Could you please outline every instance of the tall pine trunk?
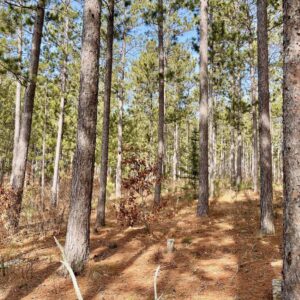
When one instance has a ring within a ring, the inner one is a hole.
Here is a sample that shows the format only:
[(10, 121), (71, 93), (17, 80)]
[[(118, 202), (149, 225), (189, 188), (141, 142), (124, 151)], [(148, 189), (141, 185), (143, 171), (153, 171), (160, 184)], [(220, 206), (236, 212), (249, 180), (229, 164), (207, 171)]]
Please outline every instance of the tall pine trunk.
[(231, 128), (231, 137), (230, 144), (231, 142), (230, 149), (230, 174), (231, 188), (235, 188), (236, 186), (236, 165), (235, 144), (235, 130), (233, 126)]
[(33, 30), (31, 54), (29, 72), (29, 77), (25, 93), (24, 104), (24, 110), (23, 110), (17, 149), (15, 154), (14, 163), (12, 174), (12, 188), (16, 195), (16, 201), (13, 215), (15, 217), (11, 219), (10, 228), (14, 231), (18, 228), (21, 209), (22, 200), (25, 176), (26, 164), (27, 160), (28, 150), (31, 133), (32, 118), (36, 86), (40, 55), (40, 50), (44, 20), (45, 5), (46, 1), (44, 0), (39, 0), (36, 9), (36, 15)]
[(69, 22), (68, 9), (70, 4), (68, 0), (66, 0), (65, 4), (66, 8), (66, 14), (64, 27), (63, 40), (63, 59), (61, 69), (61, 90), (60, 109), (57, 127), (58, 127), (56, 144), (54, 164), (54, 170), (52, 182), (51, 193), (51, 204), (54, 208), (57, 204), (58, 193), (59, 171), (59, 164), (61, 155), (62, 147), (63, 128), (64, 120), (64, 111), (66, 99), (67, 85), (67, 74), (68, 52), (68, 42)]
[(100, 190), (98, 203), (97, 208), (96, 224), (95, 228), (102, 226), (105, 226), (105, 216), (106, 194), (108, 171), (108, 160), (109, 138), (110, 112), (111, 91), (112, 77), (113, 53), (114, 27), (114, 0), (109, 0), (108, 5), (109, 14), (108, 18), (107, 27), (107, 38), (106, 61), (105, 88), (104, 93), (103, 125), (102, 130), (101, 164), (100, 169)]
[(214, 117), (214, 108), (215, 104), (213, 95), (212, 86), (211, 84), (210, 88), (210, 92), (209, 97), (210, 97), (209, 106), (209, 118), (208, 122), (209, 130), (209, 194), (213, 197), (215, 193), (215, 188), (216, 166), (216, 146), (215, 142), (216, 134), (216, 129)]
[(255, 74), (255, 70), (253, 66), (251, 64), (250, 68), (251, 84), (251, 90), (252, 112), (252, 125), (253, 153), (252, 174), (253, 187), (254, 191), (254, 192), (258, 192), (259, 185), (258, 178), (258, 171), (259, 167), (258, 162), (258, 140), (257, 119), (257, 104), (256, 91)]
[(123, 108), (125, 100), (125, 66), (126, 44), (126, 35), (125, 28), (124, 28), (122, 40), (122, 49), (121, 51), (122, 59), (121, 65), (122, 63), (121, 80), (121, 88), (119, 98), (119, 106), (118, 127), (118, 135), (117, 156), (116, 178), (116, 198), (120, 198), (122, 194), (121, 192), (122, 182), (122, 151), (123, 129)]
[[(242, 147), (242, 137), (241, 124), (242, 120), (241, 103), (241, 94), (239, 90), (238, 97), (238, 106), (237, 119), (238, 117), (237, 124), (237, 151), (236, 170), (236, 185), (238, 190), (240, 190), (241, 185), (242, 181), (242, 160), (243, 156)], [(240, 81), (239, 79), (239, 83), (240, 85)]]
[(267, 5), (267, 0), (257, 0), (257, 18), (258, 22), (257, 27), (258, 43), (258, 86), (259, 108), (259, 136), (260, 158), (260, 182), (261, 180), (260, 198), (261, 218), (260, 227), (262, 234), (273, 234), (275, 230), (273, 220), (273, 209), (272, 200), (273, 196), (272, 181), (272, 151), (270, 125), (269, 96), (269, 73), (268, 50)]
[(41, 177), (41, 205), (42, 209), (44, 209), (45, 189), (45, 177), (46, 157), (46, 144), (47, 126), (48, 108), (47, 89), (46, 92), (44, 107), (44, 121), (43, 128), (42, 147), (42, 158)]
[(81, 58), (80, 87), (78, 109), (77, 138), (75, 154), (73, 161), (72, 185), (70, 210), (67, 229), (65, 249), (66, 257), (72, 268), (76, 274), (80, 273), (83, 269), (88, 258), (90, 241), (90, 224), (91, 202), (93, 186), (94, 165), (95, 157), (96, 132), (98, 93), (99, 65), (100, 37), (100, 21), (101, 1), (95, 0), (85, 0), (84, 8)]
[(158, 40), (159, 62), (159, 108), (158, 131), (158, 146), (157, 163), (155, 191), (154, 201), (155, 205), (159, 205), (161, 200), (161, 187), (163, 176), (163, 166), (165, 145), (164, 144), (164, 132), (165, 104), (164, 93), (165, 87), (164, 89), (165, 81), (164, 83), (165, 77), (165, 69), (164, 71), (165, 64), (164, 59), (165, 61), (164, 50), (164, 15), (163, 0), (158, 0)]
[[(14, 131), (14, 135), (13, 154), (12, 169), (14, 169), (16, 157), (17, 157), (17, 149), (20, 131), (21, 108), (21, 94), (22, 88), (21, 83), (18, 79), (16, 87), (15, 106), (15, 110)], [(22, 23), (17, 31), (18, 54), (18, 67), (19, 71), (21, 70), (22, 62), (22, 42), (23, 34)], [(11, 185), (12, 183), (13, 177), (11, 173)]]
[(200, 120), (199, 125), (200, 140), (199, 149), (199, 155), (200, 153), (199, 162), (200, 167), (199, 170), (199, 196), (197, 210), (197, 216), (204, 216), (208, 215), (209, 205), (209, 198), (208, 167), (208, 7), (207, 0), (201, 0), (200, 3), (200, 107), (199, 116)]
[(299, 175), (300, 169), (300, 141), (299, 137), (300, 127), (299, 119), (300, 103), (300, 27), (300, 2), (297, 0), (285, 0), (283, 8), (284, 12), (284, 46), (283, 50), (284, 60), (283, 101), (283, 162), (284, 184), (284, 248), (283, 271), (283, 300), (292, 300), (300, 299), (300, 278), (299, 274), (300, 268), (300, 262), (299, 258), (300, 248), (300, 241), (299, 237), (300, 229), (300, 208), (299, 204), (300, 194), (300, 179)]
[(4, 158), (0, 157), (0, 188), (3, 184), (4, 174), (4, 170), (5, 162)]
[(178, 122), (176, 122), (174, 128), (174, 140), (173, 157), (173, 170), (172, 175), (174, 183), (175, 182), (177, 178), (178, 170), (178, 165), (179, 145)]

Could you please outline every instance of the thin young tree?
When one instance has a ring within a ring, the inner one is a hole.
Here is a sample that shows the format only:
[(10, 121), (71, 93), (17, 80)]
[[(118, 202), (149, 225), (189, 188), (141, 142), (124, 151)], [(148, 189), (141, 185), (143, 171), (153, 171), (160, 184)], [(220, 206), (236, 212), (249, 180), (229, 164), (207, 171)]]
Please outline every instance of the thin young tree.
[(5, 162), (4, 158), (0, 157), (0, 187), (2, 186), (4, 177), (4, 170)]
[(68, 220), (65, 249), (66, 257), (75, 274), (80, 273), (83, 269), (88, 258), (90, 241), (90, 219), (94, 169), (95, 154), (96, 134), (98, 91), (99, 69), (100, 35), (100, 23), (101, 1), (95, 0), (85, 0), (84, 6), (81, 59), (80, 83), (80, 87), (78, 109), (77, 135), (76, 148), (73, 163), (72, 185), (70, 211)]
[(200, 138), (199, 151), (200, 156), (199, 159), (199, 196), (197, 210), (197, 214), (199, 217), (208, 215), (209, 205), (209, 195), (208, 172), (208, 4), (207, 0), (200, 0), (200, 46), (199, 50), (200, 52), (200, 107), (199, 116), (200, 120), (199, 125)]
[(251, 84), (251, 91), (252, 113), (252, 126), (253, 148), (252, 174), (253, 182), (253, 186), (254, 192), (258, 192), (259, 183), (258, 180), (258, 140), (257, 119), (257, 102), (256, 89), (255, 74), (255, 70), (253, 66), (251, 64), (250, 68)]
[(123, 133), (123, 114), (125, 98), (125, 83), (126, 51), (126, 32), (125, 23), (122, 35), (121, 61), (121, 83), (119, 99), (119, 105), (118, 128), (118, 136), (117, 155), (116, 178), (116, 197), (119, 198), (122, 196), (121, 188), (122, 186), (122, 155)]
[[(14, 139), (13, 154), (13, 158), (12, 165), (14, 169), (15, 162), (17, 155), (17, 147), (19, 138), (20, 130), (21, 110), (21, 98), (22, 86), (20, 80), (17, 80), (16, 88), (15, 105), (15, 110), (14, 131)], [(20, 26), (17, 31), (18, 56), (18, 65), (19, 71), (21, 70), (22, 62), (22, 54), (23, 42), (22, 44), (23, 36), (23, 31), (22, 24), (20, 24)], [(11, 185), (12, 183), (13, 175), (12, 177), (11, 175)]]
[(95, 228), (97, 229), (98, 227), (105, 226), (105, 215), (106, 197), (108, 162), (109, 136), (110, 114), (111, 87), (112, 83), (112, 76), (113, 54), (114, 28), (114, 0), (109, 0), (108, 5), (107, 37), (106, 64), (104, 99), (103, 119), (102, 134), (101, 162), (100, 171), (100, 190), (98, 203), (97, 208), (97, 212)]
[(46, 85), (46, 90), (44, 104), (44, 114), (43, 119), (44, 117), (43, 124), (42, 143), (42, 153), (41, 180), (41, 203), (42, 209), (44, 209), (45, 191), (45, 181), (46, 157), (46, 143), (47, 133), (48, 105), (48, 94), (47, 87)]
[(241, 105), (242, 98), (241, 77), (239, 74), (238, 83), (237, 82), (238, 86), (236, 93), (237, 101), (237, 149), (236, 172), (236, 185), (238, 190), (240, 190), (241, 185), (242, 181), (242, 157), (243, 153), (242, 148), (242, 109)]
[(18, 227), (22, 201), (26, 166), (29, 144), (31, 133), (32, 118), (38, 71), (40, 56), (40, 50), (44, 20), (45, 8), (46, 0), (39, 0), (36, 7), (36, 15), (33, 29), (31, 53), (30, 59), (29, 76), (25, 93), (24, 104), (17, 147), (17, 151), (15, 152), (14, 163), (12, 173), (12, 188), (16, 195), (16, 202), (14, 208), (13, 219), (11, 219), (9, 225), (12, 231), (15, 231)]
[(174, 125), (174, 138), (173, 151), (173, 155), (172, 174), (174, 185), (177, 179), (178, 173), (179, 158), (178, 160), (179, 152), (179, 127), (177, 119)]
[(257, 34), (258, 40), (257, 44), (258, 58), (258, 89), (259, 111), (259, 139), (260, 161), (260, 177), (261, 185), (260, 192), (260, 208), (261, 212), (260, 227), (262, 234), (274, 234), (275, 229), (273, 219), (273, 207), (272, 200), (273, 196), (272, 181), (272, 162), (271, 139), (270, 124), (269, 101), (270, 96), (269, 93), (269, 71), (268, 48), (268, 39), (267, 0), (257, 0)]
[(158, 43), (159, 65), (159, 100), (158, 98), (159, 104), (158, 133), (158, 145), (156, 179), (155, 187), (154, 204), (159, 206), (161, 199), (161, 188), (163, 176), (163, 172), (164, 150), (165, 147), (164, 142), (164, 137), (165, 109), (165, 86), (164, 88), (165, 82), (165, 66), (164, 43), (164, 5), (163, 0), (158, 0), (157, 8), (158, 14), (157, 13), (158, 29)]
[(59, 173), (59, 165), (61, 153), (62, 143), (63, 130), (64, 118), (64, 112), (66, 99), (67, 85), (67, 75), (68, 53), (68, 43), (69, 21), (69, 17), (68, 12), (70, 4), (69, 0), (66, 0), (64, 4), (65, 6), (65, 16), (62, 48), (63, 54), (61, 69), (61, 90), (60, 109), (58, 121), (58, 126), (56, 146), (55, 152), (54, 167), (53, 177), (51, 191), (51, 204), (54, 208), (57, 204), (58, 189)]
[(284, 17), (283, 16), (284, 30), (284, 49), (283, 47), (284, 63), (283, 96), (283, 161), (284, 183), (284, 247), (283, 270), (283, 300), (300, 299), (300, 279), (299, 275), (300, 265), (299, 257), (300, 247), (300, 238), (299, 240), (300, 224), (299, 220), (300, 214), (299, 208), (300, 190), (300, 180), (299, 176), (300, 168), (300, 141), (299, 137), (300, 125), (299, 121), (300, 101), (300, 13), (300, 2), (297, 0), (286, 0), (283, 7)]

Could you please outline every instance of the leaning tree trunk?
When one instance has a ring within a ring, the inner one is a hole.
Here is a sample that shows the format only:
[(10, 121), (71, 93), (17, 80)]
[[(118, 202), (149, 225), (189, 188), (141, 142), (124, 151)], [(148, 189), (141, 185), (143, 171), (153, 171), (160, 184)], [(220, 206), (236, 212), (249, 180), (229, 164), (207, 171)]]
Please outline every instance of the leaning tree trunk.
[(261, 183), (260, 196), (261, 218), (260, 227), (262, 234), (274, 234), (275, 230), (273, 220), (273, 209), (272, 200), (273, 196), (272, 185), (272, 159), (270, 123), (269, 100), (269, 81), (268, 50), (267, 5), (267, 0), (257, 0), (257, 17), (258, 23), (257, 27), (258, 43), (258, 86), (259, 108), (259, 136), (260, 158), (260, 179)]
[(259, 183), (258, 180), (258, 168), (259, 170), (258, 161), (258, 149), (257, 118), (257, 102), (256, 93), (255, 74), (255, 70), (253, 66), (251, 64), (250, 68), (251, 82), (251, 89), (252, 109), (252, 128), (253, 148), (253, 157), (252, 170), (253, 186), (254, 192), (258, 192)]
[[(17, 147), (19, 138), (20, 130), (21, 105), (21, 96), (22, 86), (20, 80), (17, 80), (16, 91), (15, 106), (15, 110), (14, 131), (14, 137), (13, 154), (12, 169), (14, 169), (15, 162), (17, 155)], [(22, 40), (23, 36), (22, 23), (17, 31), (18, 54), (18, 67), (19, 71), (21, 70), (22, 62)], [(11, 174), (11, 185), (12, 183), (13, 177)]]
[(164, 145), (164, 117), (165, 111), (164, 86), (165, 74), (164, 65), (165, 67), (164, 61), (165, 57), (164, 56), (164, 17), (163, 0), (158, 0), (158, 39), (159, 61), (159, 109), (158, 132), (158, 148), (156, 178), (155, 190), (154, 201), (155, 205), (159, 205), (161, 200), (161, 187), (163, 176)]
[(293, 300), (300, 299), (300, 275), (299, 277), (300, 263), (299, 257), (300, 249), (300, 241), (299, 237), (300, 227), (300, 208), (299, 204), (300, 194), (300, 179), (299, 175), (300, 171), (300, 141), (299, 137), (300, 127), (299, 119), (300, 105), (300, 13), (300, 2), (297, 0), (285, 0), (283, 8), (284, 12), (284, 48), (283, 52), (284, 56), (283, 104), (283, 162), (284, 184), (284, 248), (283, 271), (283, 300)]
[(18, 228), (23, 193), (25, 174), (28, 151), (29, 143), (31, 134), (32, 116), (33, 111), (37, 77), (39, 64), (40, 50), (44, 20), (45, 5), (46, 1), (44, 0), (39, 0), (38, 4), (37, 4), (35, 21), (33, 31), (29, 73), (29, 77), (24, 100), (24, 107), (20, 129), (17, 150), (12, 173), (12, 188), (16, 195), (16, 202), (14, 208), (14, 218), (11, 219), (9, 225), (11, 230), (14, 231)]
[(199, 131), (200, 135), (199, 154), (200, 154), (199, 161), (200, 168), (199, 169), (199, 196), (197, 210), (197, 216), (204, 216), (208, 215), (209, 203), (208, 163), (208, 7), (207, 0), (201, 0), (200, 3), (200, 72), (200, 105), (199, 118), (200, 116)]
[(114, 0), (109, 0), (109, 14), (107, 26), (107, 39), (106, 62), (105, 87), (104, 96), (103, 122), (102, 133), (102, 143), (100, 175), (100, 190), (98, 203), (97, 208), (97, 212), (95, 228), (105, 226), (105, 213), (106, 197), (106, 193), (108, 170), (108, 160), (109, 138), (110, 112), (111, 89), (112, 79), (113, 50), (114, 30)]
[(98, 91), (99, 65), (100, 37), (100, 21), (101, 1), (95, 0), (85, 0), (84, 6), (83, 23), (81, 63), (79, 100), (78, 109), (77, 138), (76, 148), (73, 163), (72, 185), (70, 210), (67, 229), (65, 249), (66, 258), (76, 275), (82, 271), (88, 258), (90, 241), (90, 219), (94, 169), (95, 154), (96, 134)]
[(119, 99), (119, 108), (118, 129), (118, 136), (117, 157), (116, 178), (116, 198), (120, 198), (122, 194), (121, 192), (122, 180), (122, 150), (123, 128), (123, 107), (125, 100), (125, 69), (126, 41), (126, 35), (125, 28), (124, 28), (122, 40), (122, 48), (121, 52), (122, 58), (121, 85), (121, 89)]
[(59, 173), (59, 165), (61, 153), (62, 143), (63, 130), (64, 118), (64, 109), (66, 100), (67, 80), (67, 74), (68, 52), (68, 39), (69, 25), (68, 8), (70, 4), (68, 0), (66, 0), (66, 15), (64, 27), (63, 48), (63, 60), (61, 68), (61, 91), (60, 110), (58, 122), (58, 128), (56, 145), (54, 165), (54, 170), (51, 191), (51, 204), (54, 208), (57, 204), (58, 191)]

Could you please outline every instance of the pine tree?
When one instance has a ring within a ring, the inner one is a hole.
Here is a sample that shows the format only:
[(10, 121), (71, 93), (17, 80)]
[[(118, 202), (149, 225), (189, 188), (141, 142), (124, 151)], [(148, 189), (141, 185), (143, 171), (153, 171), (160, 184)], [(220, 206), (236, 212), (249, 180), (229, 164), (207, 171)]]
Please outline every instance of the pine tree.
[(95, 154), (96, 134), (98, 91), (99, 69), (100, 35), (100, 19), (101, 3), (97, 0), (85, 0), (84, 7), (83, 22), (80, 81), (80, 90), (78, 108), (77, 141), (73, 164), (71, 202), (66, 236), (65, 253), (67, 259), (74, 272), (77, 274), (82, 271), (88, 258), (90, 241), (90, 219), (94, 169)]
[(261, 215), (261, 223), (260, 227), (263, 234), (274, 234), (275, 230), (273, 220), (273, 209), (272, 200), (273, 196), (272, 183), (272, 164), (271, 141), (270, 125), (269, 104), (269, 88), (268, 45), (267, 11), (267, 0), (258, 0), (257, 5), (257, 19), (258, 23), (257, 27), (258, 43), (258, 83), (259, 117), (259, 136), (260, 158), (260, 171), (261, 189), (260, 193)]
[(158, 145), (156, 179), (154, 198), (155, 205), (160, 205), (161, 197), (161, 188), (163, 177), (163, 169), (164, 157), (165, 145), (164, 141), (165, 109), (165, 64), (164, 41), (164, 11), (163, 0), (158, 0), (157, 8), (158, 14), (157, 13), (158, 19), (157, 18), (158, 28), (158, 46), (159, 56), (159, 86), (158, 90), (159, 94), (159, 103), (158, 134)]
[(299, 271), (299, 249), (300, 245), (299, 236), (300, 229), (299, 216), (299, 197), (300, 193), (299, 176), (300, 160), (299, 147), (300, 149), (299, 135), (300, 125), (299, 127), (300, 88), (300, 62), (299, 58), (300, 52), (300, 5), (299, 1), (291, 0), (284, 1), (284, 47), (283, 51), (284, 55), (284, 70), (283, 93), (283, 148), (284, 194), (284, 247), (283, 270), (283, 290), (282, 299), (286, 300), (291, 299), (300, 299), (300, 280), (298, 275)]
[(209, 197), (208, 170), (208, 100), (208, 33), (208, 7), (207, 0), (201, 0), (200, 13), (201, 11), (200, 20), (200, 87), (200, 109), (199, 113), (200, 121), (199, 131), (200, 137), (200, 145), (199, 150), (200, 156), (199, 161), (200, 159), (199, 167), (200, 165), (199, 174), (199, 197), (197, 210), (197, 214), (199, 217), (208, 215), (209, 203), (208, 205)]
[(97, 208), (96, 224), (95, 227), (105, 226), (105, 216), (106, 194), (108, 170), (109, 131), (110, 121), (110, 110), (112, 78), (113, 52), (114, 30), (114, 0), (109, 0), (107, 30), (107, 36), (106, 65), (105, 81), (104, 100), (103, 118), (102, 141), (101, 156), (100, 179), (100, 190), (98, 203)]
[(30, 64), (29, 80), (26, 88), (24, 102), (24, 110), (22, 114), (17, 150), (17, 158), (13, 160), (15, 162), (12, 174), (12, 188), (16, 195), (16, 201), (14, 209), (14, 218), (11, 219), (11, 225), (10, 223), (11, 230), (15, 231), (18, 227), (22, 201), (23, 192), (25, 176), (25, 172), (31, 131), (32, 117), (36, 87), (36, 83), (38, 72), (40, 55), (40, 51), (44, 21), (45, 7), (46, 0), (39, 0), (36, 9), (36, 16), (33, 31)]
[(64, 4), (65, 8), (65, 12), (64, 29), (62, 46), (63, 50), (63, 55), (61, 67), (61, 91), (60, 110), (58, 122), (57, 138), (55, 154), (54, 169), (52, 184), (51, 193), (51, 203), (54, 208), (57, 204), (58, 191), (59, 171), (59, 164), (61, 155), (62, 147), (62, 140), (64, 120), (64, 114), (66, 98), (67, 90), (67, 79), (68, 49), (68, 45), (69, 21), (69, 17), (68, 12), (70, 4), (69, 0), (66, 0)]

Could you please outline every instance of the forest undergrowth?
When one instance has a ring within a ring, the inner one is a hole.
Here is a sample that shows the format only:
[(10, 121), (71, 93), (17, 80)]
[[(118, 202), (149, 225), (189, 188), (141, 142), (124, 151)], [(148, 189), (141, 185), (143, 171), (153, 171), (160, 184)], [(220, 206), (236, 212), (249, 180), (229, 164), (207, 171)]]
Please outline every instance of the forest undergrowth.
[[(163, 198), (165, 204), (151, 224), (150, 230), (143, 225), (135, 225), (131, 227), (122, 227), (117, 221), (114, 206), (116, 201), (112, 200), (108, 203), (107, 226), (98, 232), (91, 230), (91, 251), (87, 267), (82, 275), (77, 278), (84, 299), (153, 299), (153, 277), (155, 269), (160, 265), (161, 269), (158, 279), (158, 293), (165, 299), (271, 299), (272, 279), (280, 277), (281, 265), (282, 211), (282, 191), (275, 188), (274, 203), (276, 235), (263, 238), (259, 233), (259, 196), (249, 189), (238, 192), (227, 190), (211, 201), (209, 218), (198, 219), (195, 214), (197, 202), (193, 191), (178, 189), (178, 192), (167, 192)], [(63, 245), (66, 227), (66, 206), (62, 202), (55, 212), (46, 209), (42, 214), (34, 204), (34, 200), (27, 202), (23, 211), (20, 232), (12, 237), (2, 237), (0, 243), (0, 299), (76, 299), (70, 278), (58, 276), (57, 270), (60, 266), (60, 254), (52, 236), (56, 236)], [(175, 238), (175, 251), (169, 254), (166, 249), (167, 238)], [(95, 221), (95, 207), (92, 211), (92, 225)]]

